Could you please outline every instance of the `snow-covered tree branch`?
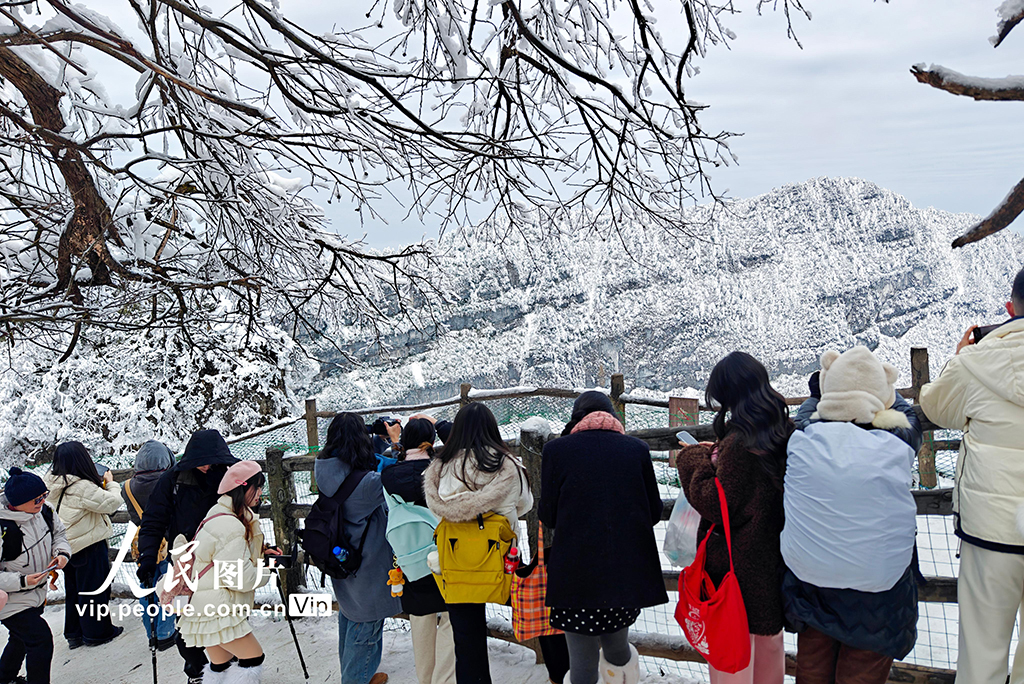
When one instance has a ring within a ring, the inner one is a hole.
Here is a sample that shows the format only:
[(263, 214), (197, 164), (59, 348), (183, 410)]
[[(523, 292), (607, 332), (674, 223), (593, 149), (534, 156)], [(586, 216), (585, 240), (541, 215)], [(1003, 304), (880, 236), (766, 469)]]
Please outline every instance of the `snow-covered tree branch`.
[[(917, 64), (911, 67), (911, 74), (920, 82), (952, 94), (970, 97), (979, 101), (1024, 101), (1024, 76), (1008, 76), (1004, 78), (989, 78), (968, 76), (940, 65)], [(1011, 190), (1003, 201), (984, 219), (954, 241), (952, 247), (960, 247), (975, 242), (1006, 228), (1024, 211), (1024, 179)], [(1015, 27), (1024, 19), (1024, 0), (1004, 0), (997, 9), (998, 17), (997, 34), (989, 39), (993, 47), (998, 47)]]
[[(5, 228), (0, 243), (0, 327), (7, 338), (71, 348), (83, 330), (173, 328), (186, 332), (231, 323), (256, 336), (270, 319), (293, 335), (320, 335), (334, 322), (368, 324), (376, 330), (412, 305), (440, 298), (438, 283), (425, 281), (429, 244), (380, 254), (331, 230), (315, 198), (352, 202), (361, 215), (377, 216), (382, 202), (402, 201), (412, 216), (432, 218), (442, 230), (490, 221), (512, 227), (530, 212), (589, 217), (588, 227), (607, 237), (636, 222), (685, 233), (680, 209), (698, 199), (719, 199), (709, 185), (708, 170), (732, 160), (725, 133), (707, 132), (697, 120), (703, 106), (687, 99), (684, 84), (690, 58), (731, 37), (720, 17), (736, 10), (729, 0), (675, 0), (658, 9), (679, 12), (687, 31), (661, 34), (650, 1), (547, 0), (367, 2), (369, 26), (303, 27), (284, 14), (275, 0), (244, 0), (206, 5), (193, 0), (123, 0), (123, 17), (134, 17), (138, 29), (128, 33), (105, 15), (66, 0), (0, 1), (0, 214)], [(116, 79), (136, 84), (129, 102), (111, 96)], [(805, 12), (799, 0), (779, 0), (782, 10)]]

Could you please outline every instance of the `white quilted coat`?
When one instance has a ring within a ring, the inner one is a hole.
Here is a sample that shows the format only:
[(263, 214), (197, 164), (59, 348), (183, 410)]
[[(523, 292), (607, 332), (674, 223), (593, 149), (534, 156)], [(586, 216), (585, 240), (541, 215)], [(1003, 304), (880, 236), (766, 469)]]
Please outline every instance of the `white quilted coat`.
[(43, 478), (49, 492), (47, 500), (56, 510), (60, 502), (58, 514), (65, 527), (73, 555), (91, 545), (108, 539), (113, 532), (110, 516), (122, 506), (121, 487), (115, 482), (110, 482), (105, 487), (101, 487), (90, 481), (72, 475), (58, 476), (48, 473)]
[[(264, 537), (260, 529), (258, 516), (253, 515), (248, 522), (251, 535), (249, 541), (245, 541), (245, 527), (242, 521), (233, 515), (230, 496), (223, 495), (208, 513), (206, 519), (218, 514), (226, 514), (208, 521), (201, 528), (195, 538), (198, 543), (192, 568), (194, 579), (213, 562), (215, 566), (198, 579), (190, 604), (193, 614), (184, 616), (179, 620), (178, 625), (185, 642), (190, 646), (204, 647), (223, 644), (252, 632), (243, 610), (237, 609), (230, 611), (222, 606), (253, 606), (255, 589), (267, 583), (271, 575), (266, 571), (257, 581), (257, 569), (262, 560)], [(218, 567), (237, 568), (241, 559), (241, 574), (237, 577), (220, 576), (222, 586), (217, 587)], [(174, 545), (179, 547), (180, 538)]]

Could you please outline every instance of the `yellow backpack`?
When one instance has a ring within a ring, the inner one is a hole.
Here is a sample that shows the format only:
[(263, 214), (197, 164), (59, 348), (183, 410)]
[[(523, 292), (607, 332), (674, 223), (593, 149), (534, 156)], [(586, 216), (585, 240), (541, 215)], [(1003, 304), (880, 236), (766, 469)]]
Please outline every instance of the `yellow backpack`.
[(457, 523), (443, 518), (436, 528), (434, 538), (437, 548), (441, 574), (434, 577), (446, 603), (493, 603), (504, 604), (509, 601), (514, 573), (505, 573), (504, 565), (505, 557), (517, 539), (506, 517), (490, 512), (470, 521)]

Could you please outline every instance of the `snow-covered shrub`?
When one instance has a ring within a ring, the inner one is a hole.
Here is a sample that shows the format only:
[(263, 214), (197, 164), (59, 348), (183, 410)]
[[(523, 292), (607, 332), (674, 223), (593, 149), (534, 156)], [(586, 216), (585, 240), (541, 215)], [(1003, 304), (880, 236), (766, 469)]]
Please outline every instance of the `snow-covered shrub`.
[(110, 333), (80, 342), (71, 358), (57, 364), (59, 354), (26, 344), (2, 350), (0, 377), (0, 466), (40, 459), (58, 442), (74, 439), (85, 443), (95, 455), (129, 453), (147, 439), (159, 439), (177, 451), (183, 448), (191, 432), (203, 428), (215, 428), (227, 433), (242, 433), (298, 411), (290, 387), (305, 384), (318, 370), (317, 364), (308, 360), (285, 333), (270, 327), (271, 335), (244, 341), (244, 329), (239, 326), (209, 332), (200, 339), (173, 329)]

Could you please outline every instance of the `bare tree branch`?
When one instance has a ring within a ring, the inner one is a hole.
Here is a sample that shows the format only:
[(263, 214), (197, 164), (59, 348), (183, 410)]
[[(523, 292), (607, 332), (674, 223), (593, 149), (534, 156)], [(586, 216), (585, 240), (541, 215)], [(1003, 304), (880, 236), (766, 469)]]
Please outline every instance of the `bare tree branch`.
[(1024, 180), (1021, 180), (1010, 192), (1007, 196), (991, 214), (954, 241), (952, 245), (955, 249), (980, 240), (1002, 230), (1011, 224), (1024, 210)]

